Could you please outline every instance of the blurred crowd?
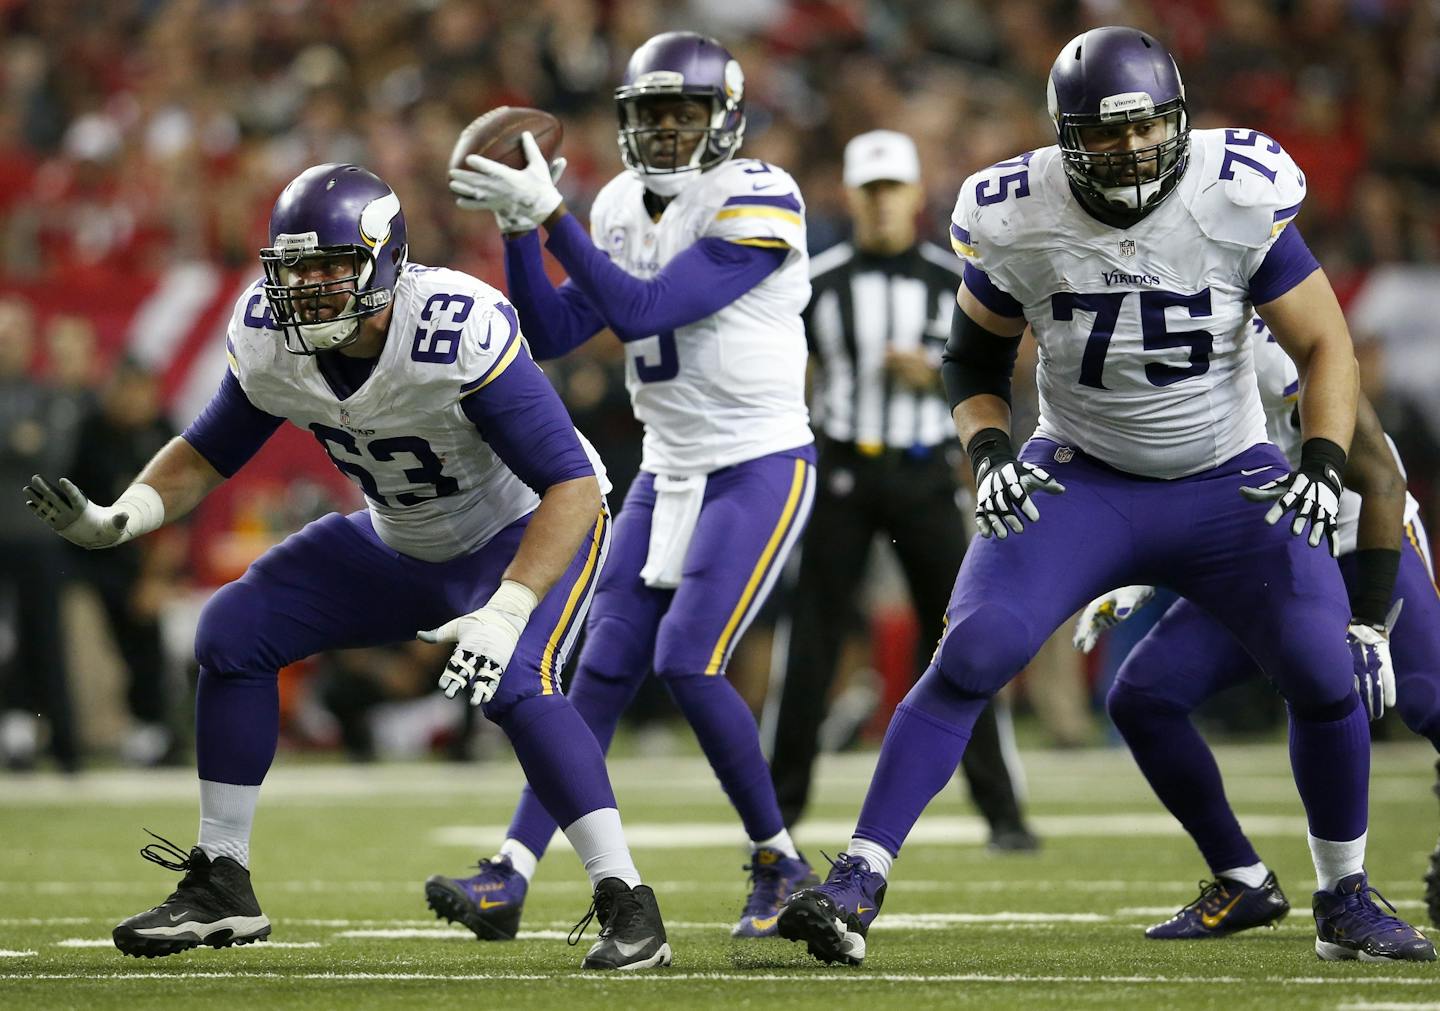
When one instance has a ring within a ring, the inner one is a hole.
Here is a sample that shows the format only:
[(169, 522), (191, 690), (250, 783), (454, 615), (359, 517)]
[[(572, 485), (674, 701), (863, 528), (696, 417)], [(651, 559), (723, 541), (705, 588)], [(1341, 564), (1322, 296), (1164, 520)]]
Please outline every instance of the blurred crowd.
[(683, 26), (713, 33), (730, 47), (747, 71), (747, 152), (790, 169), (807, 197), (813, 242), (823, 248), (844, 228), (837, 160), (845, 139), (882, 124), (920, 139), (932, 219), (943, 223), (962, 178), (974, 170), (1052, 139), (1043, 112), (1044, 78), (1062, 42), (1094, 23), (1133, 23), (1168, 41), (1184, 71), (1196, 126), (1241, 125), (1267, 131), (1281, 141), (1310, 175), (1305, 234), (1324, 263), (1337, 275), (1378, 262), (1440, 260), (1440, 12), (1433, 3), (1401, 0), (1192, 0), (1188, 2), (895, 0), (538, 0), (525, 4), (484, 0), (0, 0), (0, 270), (10, 277), (75, 280), (93, 272), (161, 272), (187, 258), (251, 265), (275, 194), (301, 168), (322, 161), (361, 161), (394, 185), (407, 212), (416, 260), (492, 270), (496, 246), (488, 217), (453, 214), (443, 183), (450, 148), (461, 126), (486, 109), (505, 104), (541, 107), (561, 115), (566, 128), (567, 196), (580, 211), (619, 167), (611, 93), (630, 51), (657, 31)]
[[(746, 69), (747, 153), (790, 169), (805, 192), (812, 252), (843, 239), (847, 229), (838, 153), (852, 135), (884, 125), (917, 138), (925, 171), (925, 235), (941, 238), (960, 182), (975, 169), (1054, 140), (1044, 109), (1045, 77), (1061, 43), (1089, 26), (1136, 24), (1168, 42), (1181, 64), (1195, 125), (1258, 127), (1280, 140), (1308, 174), (1309, 196), (1299, 224), (1344, 297), (1384, 264), (1440, 265), (1440, 4), (1402, 0), (682, 0), (230, 0), (0, 0), (0, 398), (1, 487), (15, 489), (33, 468), (73, 474), (83, 425), (105, 429), (110, 485), (144, 460), (143, 447), (189, 418), (169, 417), (153, 374), (124, 362), (135, 292), (194, 262), (240, 272), (254, 270), (274, 196), (303, 167), (323, 161), (359, 161), (393, 184), (406, 211), (414, 261), (456, 266), (501, 285), (500, 244), (490, 215), (456, 213), (443, 183), (453, 140), (469, 120), (496, 105), (539, 106), (562, 117), (569, 168), (561, 189), (582, 218), (598, 189), (620, 169), (611, 92), (630, 52), (653, 33), (683, 26), (720, 37)], [(580, 421), (623, 482), (638, 463), (638, 435), (618, 380), (618, 348), (601, 343), (552, 374)], [(111, 563), (116, 572), (86, 571), (122, 651), (135, 647), (129, 623), (155, 617), (166, 590), (186, 581), (185, 549), (161, 542)], [(1386, 394), (1384, 348), (1359, 331), (1368, 388), (1402, 447), (1435, 530), (1440, 410)], [(27, 553), (60, 551), (14, 502), (0, 497), (0, 538), (13, 564), (0, 604), (0, 658), (24, 659), (13, 630), (30, 628), (26, 591), (12, 588)], [(137, 761), (173, 755), (174, 700), (141, 688), (129, 698), (135, 727), (164, 729), (131, 749)], [(384, 661), (383, 700), (423, 692), (404, 655)], [(354, 726), (335, 732), (359, 755), (375, 748)], [(12, 676), (7, 713), (36, 703)], [(26, 734), (0, 718), (0, 745)], [(345, 723), (355, 699), (330, 705)], [(343, 684), (355, 665), (340, 661), (334, 678)], [(42, 556), (26, 572), (56, 568)]]

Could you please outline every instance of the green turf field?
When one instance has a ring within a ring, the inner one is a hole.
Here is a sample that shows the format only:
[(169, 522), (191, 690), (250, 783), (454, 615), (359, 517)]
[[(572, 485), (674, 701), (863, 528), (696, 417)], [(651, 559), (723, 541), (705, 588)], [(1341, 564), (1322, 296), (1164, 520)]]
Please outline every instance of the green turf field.
[[(566, 947), (565, 932), (586, 910), (589, 894), (569, 849), (556, 848), (536, 879), (519, 942), (486, 945), (431, 918), (419, 885), (430, 872), (456, 873), (498, 844), (518, 783), (510, 759), (485, 765), (410, 764), (367, 767), (281, 761), (265, 787), (252, 856), (257, 895), (274, 926), (271, 943), (143, 961), (121, 957), (108, 942), (113, 923), (164, 898), (177, 877), (137, 857), (145, 825), (189, 847), (197, 824), (192, 773), (96, 772), (74, 781), (47, 776), (0, 778), (0, 1007), (7, 1008), (396, 1007), (456, 1005), (482, 1008), (687, 1007), (927, 1007), (1440, 1008), (1440, 963), (1402, 966), (1319, 963), (1313, 954), (1305, 828), (1282, 746), (1221, 748), (1220, 757), (1236, 809), (1297, 908), (1281, 929), (1199, 944), (1147, 942), (1140, 929), (1193, 898), (1204, 865), (1154, 801), (1123, 751), (1041, 752), (1026, 755), (1034, 820), (1046, 843), (1040, 856), (996, 857), (984, 852), (981, 828), (956, 789), (934, 803), (904, 851), (862, 969), (824, 968), (784, 941), (737, 942), (727, 936), (745, 892), (739, 831), (706, 766), (697, 758), (618, 760), (613, 771), (639, 866), (659, 894), (676, 957), (672, 970), (622, 977), (578, 973), (583, 948)], [(1377, 745), (1374, 764), (1370, 866), (1372, 878), (1408, 919), (1422, 921), (1420, 877), (1440, 829), (1428, 746)], [(844, 845), (874, 756), (851, 754), (825, 764), (814, 817), (798, 836), (814, 861)]]

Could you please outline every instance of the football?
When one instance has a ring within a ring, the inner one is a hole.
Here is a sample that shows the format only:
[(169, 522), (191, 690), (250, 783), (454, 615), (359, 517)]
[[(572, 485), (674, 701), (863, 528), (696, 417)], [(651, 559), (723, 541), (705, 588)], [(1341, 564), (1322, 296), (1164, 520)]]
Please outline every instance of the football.
[(464, 167), (465, 157), (475, 154), (516, 169), (523, 169), (527, 163), (520, 136), (527, 131), (531, 132), (546, 161), (552, 160), (559, 148), (563, 137), (563, 129), (558, 119), (547, 112), (538, 109), (503, 106), (491, 110), (472, 121), (457, 138), (449, 162), (450, 169)]

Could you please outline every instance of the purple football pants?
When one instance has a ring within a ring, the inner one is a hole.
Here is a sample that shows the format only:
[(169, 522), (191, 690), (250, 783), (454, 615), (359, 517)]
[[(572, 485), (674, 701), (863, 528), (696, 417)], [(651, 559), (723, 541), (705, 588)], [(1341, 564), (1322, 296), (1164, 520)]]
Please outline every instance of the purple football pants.
[[(1127, 657), (1110, 692), (1107, 705), (1114, 722), (1158, 797), (1191, 835), (1213, 873), (1254, 864), (1260, 859), (1231, 810), (1213, 754), (1189, 719), (1192, 711), (1216, 693), (1259, 675), (1258, 668), (1239, 642), (1205, 611), (1183, 599), (1174, 603)], [(1389, 644), (1397, 682), (1397, 711), (1408, 728), (1427, 739), (1440, 751), (1440, 600), (1425, 551), (1425, 533), (1418, 523), (1407, 529), (1394, 595), (1406, 602)], [(1354, 576), (1354, 557), (1346, 554), (1339, 562), (1347, 581)]]
[[(262, 555), (241, 578), (219, 589), (202, 611), (194, 649), (201, 668), (196, 707), (197, 766), (201, 779), (247, 786), (261, 783), (273, 759), (278, 738), (278, 669), (322, 650), (374, 646), (413, 639), (416, 633), (483, 606), (498, 586), (528, 524), (528, 516), (508, 526), (475, 553), (444, 562), (428, 563), (402, 554), (382, 543), (364, 511), (346, 517), (334, 513), (311, 523)], [(565, 826), (589, 811), (615, 806), (600, 747), (560, 689), (560, 671), (587, 610), (610, 541), (610, 517), (602, 512), (565, 572), (534, 610), (493, 698), (483, 706), (485, 715), (506, 731), (530, 782)]]
[[(815, 448), (809, 445), (747, 461), (709, 474), (699, 516), (677, 589), (651, 589), (639, 576), (647, 557), (655, 496), (653, 475), (642, 472), (632, 485), (616, 521), (614, 544), (588, 617), (580, 660), (568, 697), (607, 750), (622, 713), (651, 670), (660, 677), (695, 732), (705, 754), (752, 840), (767, 839), (784, 827), (753, 714), (724, 675), (731, 652), (766, 599), (808, 519), (814, 494)], [(544, 853), (557, 825), (533, 790), (526, 788), (507, 834), (538, 854)]]
[(1289, 469), (1279, 450), (1259, 443), (1214, 469), (1170, 482), (1126, 475), (1069, 448), (1038, 438), (1026, 443), (1020, 458), (1047, 468), (1067, 489), (1063, 494), (1034, 496), (1041, 517), (1019, 535), (973, 542), (961, 567), (947, 613), (947, 628), (929, 669), (897, 709), (889, 727), (855, 833), (897, 853), (917, 818), (954, 773), (976, 716), (989, 698), (1024, 667), (1054, 630), (1094, 597), (1119, 585), (1147, 583), (1167, 586), (1204, 607), (1233, 634), (1271, 677), (1292, 708), (1292, 765), (1314, 836), (1345, 841), (1364, 833), (1367, 803), (1369, 731), (1356, 694), (1345, 637), (1349, 606), (1339, 570), (1327, 553), (1290, 534), (1288, 522), (1271, 527), (1262, 520), (1269, 504), (1247, 502), (1238, 491)]

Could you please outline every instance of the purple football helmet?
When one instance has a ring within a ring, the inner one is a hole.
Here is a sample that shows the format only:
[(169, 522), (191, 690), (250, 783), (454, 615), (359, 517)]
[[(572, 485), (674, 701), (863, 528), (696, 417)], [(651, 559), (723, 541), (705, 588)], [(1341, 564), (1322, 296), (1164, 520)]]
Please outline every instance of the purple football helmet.
[[(407, 256), (407, 229), (397, 196), (383, 180), (357, 165), (324, 164), (308, 168), (288, 184), (275, 203), (270, 220), (270, 245), (259, 253), (265, 273), (264, 291), (289, 352), (307, 355), (344, 346), (359, 337), (360, 321), (388, 307)], [(349, 295), (343, 307), (327, 318), (322, 309), (336, 310), (337, 295)]]
[[(714, 39), (691, 32), (668, 32), (652, 37), (633, 53), (615, 96), (619, 121), (619, 147), (624, 164), (643, 179), (647, 188), (661, 195), (673, 196), (704, 171), (732, 157), (741, 145), (745, 127), (744, 104), (744, 75), (738, 62)], [(679, 96), (703, 101), (709, 108), (708, 125), (695, 130), (662, 128), (642, 122), (640, 103), (655, 96)], [(694, 152), (684, 164), (658, 165), (646, 154), (652, 134), (669, 133), (700, 133)]]
[[(1183, 84), (1173, 57), (1152, 36), (1131, 27), (1101, 27), (1085, 32), (1068, 42), (1055, 61), (1049, 77), (1048, 108), (1056, 129), (1064, 168), (1077, 199), (1100, 219), (1124, 227), (1143, 218), (1174, 190), (1186, 168), (1189, 150), (1189, 124)], [(1154, 120), (1152, 130), (1157, 142), (1132, 150), (1091, 151), (1081, 139), (1081, 130)]]

